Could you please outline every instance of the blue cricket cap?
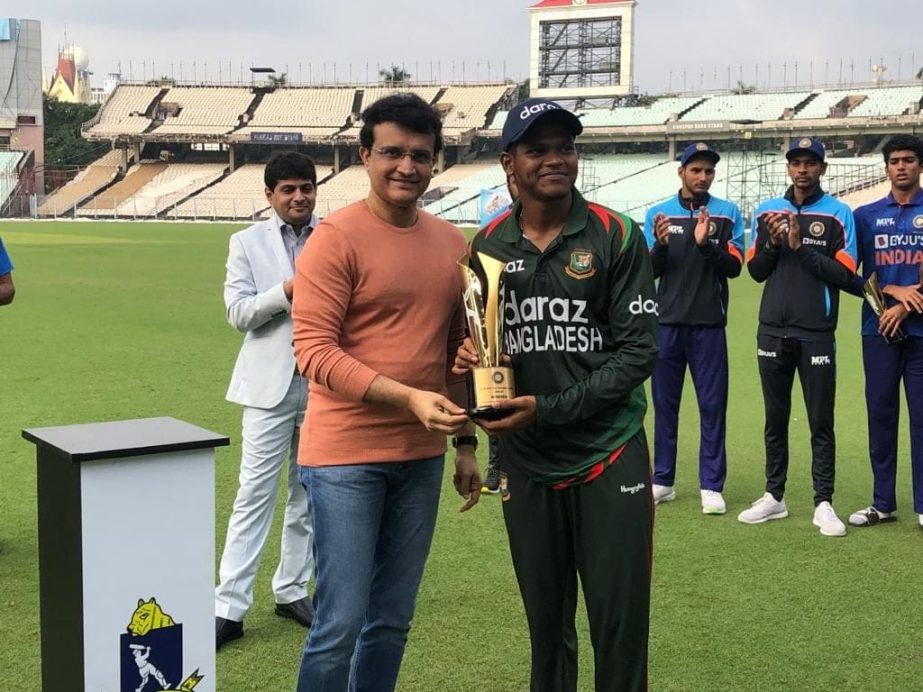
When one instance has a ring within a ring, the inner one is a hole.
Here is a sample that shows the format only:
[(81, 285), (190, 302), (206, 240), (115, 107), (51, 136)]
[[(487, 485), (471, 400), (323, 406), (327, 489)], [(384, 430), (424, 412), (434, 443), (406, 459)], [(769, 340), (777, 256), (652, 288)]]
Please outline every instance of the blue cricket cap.
[(800, 153), (810, 153), (816, 156), (821, 162), (825, 162), (825, 148), (822, 142), (818, 139), (814, 137), (801, 137), (793, 140), (786, 154), (786, 159), (790, 161), (796, 155)]
[(683, 152), (680, 158), (680, 166), (683, 167), (693, 158), (698, 157), (703, 157), (711, 159), (714, 164), (721, 160), (718, 153), (711, 149), (707, 143), (703, 142), (697, 142), (686, 147)]
[(511, 109), (503, 126), (501, 143), (504, 151), (508, 151), (510, 147), (524, 137), (528, 130), (542, 118), (556, 118), (574, 138), (584, 130), (582, 124), (577, 116), (553, 101), (540, 98), (530, 98), (521, 102)]

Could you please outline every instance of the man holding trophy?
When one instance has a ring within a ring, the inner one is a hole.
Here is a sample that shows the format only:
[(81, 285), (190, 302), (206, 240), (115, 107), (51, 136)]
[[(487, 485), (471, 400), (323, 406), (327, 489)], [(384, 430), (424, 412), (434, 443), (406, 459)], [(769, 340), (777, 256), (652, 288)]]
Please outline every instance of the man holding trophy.
[(873, 504), (850, 514), (849, 523), (855, 526), (872, 526), (896, 520), (896, 478), (900, 403), (899, 386), (903, 378), (909, 416), (914, 508), (923, 529), (923, 295), (921, 289), (923, 266), (923, 191), (920, 184), (923, 158), (923, 140), (910, 135), (898, 135), (891, 138), (883, 150), (886, 173), (891, 184), (891, 192), (882, 199), (857, 209), (855, 213), (860, 264), (866, 279), (857, 277), (857, 285), (866, 298), (862, 319), (862, 340), (869, 436), (869, 452), (874, 481)]
[(574, 138), (583, 131), (578, 117), (545, 99), (528, 99), (511, 110), (503, 127), (501, 163), (519, 186), (519, 199), (511, 210), (478, 232), (463, 263), (475, 272), (466, 284), (483, 302), (483, 314), (472, 296), (467, 301), (470, 337), (458, 351), (454, 372), (473, 372), (475, 399), (468, 413), (490, 434), (499, 434), (502, 503), (513, 562), (528, 619), (532, 651), (532, 690), (576, 690), (577, 646), (574, 624), (579, 576), (586, 602), (595, 657), (595, 690), (646, 690), (653, 509), (648, 450), (642, 423), (647, 404), (642, 386), (656, 365), (657, 306), (651, 264), (641, 230), (631, 218), (585, 200), (574, 187), (578, 164)]

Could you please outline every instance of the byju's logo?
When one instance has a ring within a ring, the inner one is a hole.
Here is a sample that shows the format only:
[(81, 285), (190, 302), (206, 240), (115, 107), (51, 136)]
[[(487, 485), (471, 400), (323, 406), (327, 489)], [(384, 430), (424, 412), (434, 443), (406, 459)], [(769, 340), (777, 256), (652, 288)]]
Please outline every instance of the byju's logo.
[(874, 245), (875, 249), (884, 249), (888, 248), (889, 244), (889, 236), (880, 234), (874, 236)]
[(646, 301), (640, 293), (629, 305), (629, 310), (632, 315), (638, 315), (643, 313), (650, 314), (659, 315), (658, 303), (652, 299), (646, 299)]

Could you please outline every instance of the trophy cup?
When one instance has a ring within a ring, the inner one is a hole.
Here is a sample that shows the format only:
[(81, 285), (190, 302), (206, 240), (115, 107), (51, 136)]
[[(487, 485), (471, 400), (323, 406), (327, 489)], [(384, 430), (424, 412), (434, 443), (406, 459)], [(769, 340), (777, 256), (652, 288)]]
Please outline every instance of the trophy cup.
[(511, 411), (493, 408), (491, 402), (515, 397), (514, 377), (512, 368), (500, 365), (503, 308), (500, 302), (500, 282), (506, 264), (482, 253), (476, 253), (484, 274), (484, 280), (470, 267), (468, 254), (458, 260), (463, 286), (463, 294), (469, 334), (475, 346), (479, 362), (472, 370), (472, 376), (469, 388), (469, 416), (486, 420), (496, 420), (509, 415)]
[[(874, 271), (869, 277), (863, 286), (863, 295), (876, 317), (880, 318), (886, 309), (884, 295), (878, 283), (876, 274)], [(901, 341), (906, 337), (899, 327), (898, 330), (893, 336), (886, 336), (882, 334), (883, 338), (889, 343), (896, 343)]]

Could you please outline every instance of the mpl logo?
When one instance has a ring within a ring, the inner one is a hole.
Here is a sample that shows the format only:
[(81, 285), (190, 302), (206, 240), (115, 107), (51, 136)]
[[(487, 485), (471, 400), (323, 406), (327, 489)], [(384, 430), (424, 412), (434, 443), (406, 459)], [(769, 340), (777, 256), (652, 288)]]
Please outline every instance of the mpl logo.
[(549, 110), (557, 110), (562, 108), (558, 105), (550, 102), (546, 102), (528, 106), (521, 109), (519, 116), (521, 120), (526, 120), (536, 114)]
[(811, 365), (816, 366), (831, 365), (831, 357), (828, 355), (821, 355), (819, 356), (811, 356)]
[(875, 235), (874, 240), (874, 245), (875, 249), (887, 249), (889, 246), (889, 235)]
[(896, 225), (894, 217), (888, 217), (886, 218), (880, 218), (876, 220), (876, 228), (887, 227), (893, 227)]
[(629, 305), (629, 311), (632, 315), (649, 314), (653, 314), (659, 316), (659, 310), (657, 302), (652, 299), (644, 299), (642, 295), (640, 293)]

